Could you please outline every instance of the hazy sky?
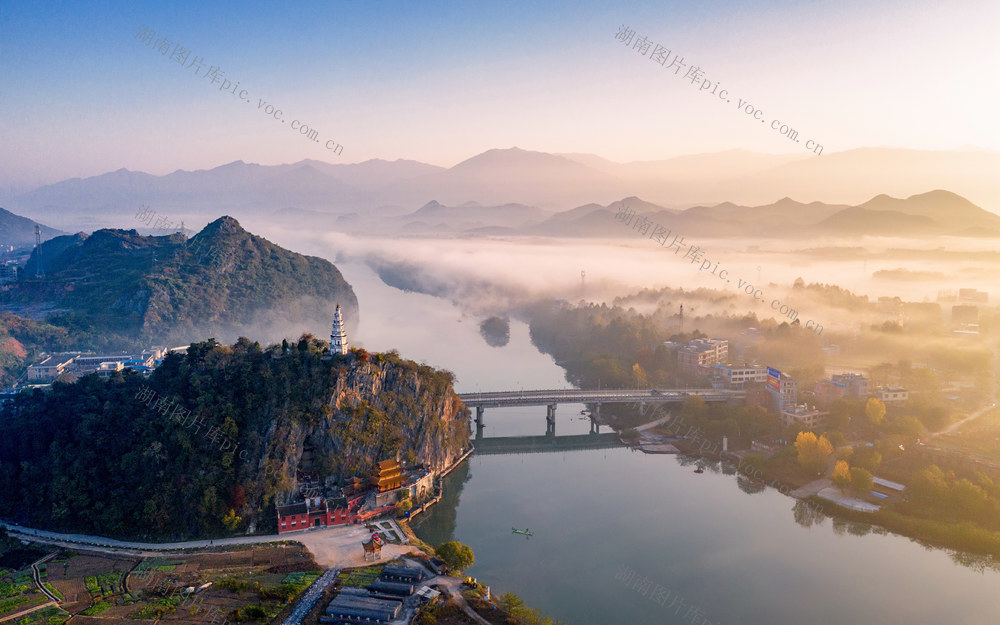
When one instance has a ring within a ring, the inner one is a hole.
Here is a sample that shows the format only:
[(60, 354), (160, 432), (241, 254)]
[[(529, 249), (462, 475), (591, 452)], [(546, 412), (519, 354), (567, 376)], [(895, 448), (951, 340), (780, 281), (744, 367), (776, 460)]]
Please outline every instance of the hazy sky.
[[(311, 158), (335, 163), (404, 158), (448, 166), (491, 148), (511, 146), (553, 152), (591, 152), (619, 161), (658, 159), (683, 154), (739, 148), (772, 153), (805, 153), (805, 139), (817, 141), (827, 153), (866, 146), (950, 149), (972, 146), (1000, 150), (997, 109), (1000, 98), (1000, 4), (994, 0), (881, 2), (631, 2), (573, 2), (321, 2), (302, 6), (280, 3), (147, 2), (0, 2), (0, 183), (6, 191), (122, 168), (161, 174), (178, 169), (210, 168), (236, 160), (273, 164)], [(649, 59), (657, 43), (685, 60), (680, 77)], [(645, 55), (614, 38), (623, 23), (653, 43)], [(200, 73), (169, 58), (178, 43), (205, 63)], [(694, 65), (712, 86), (703, 91), (682, 76)], [(799, 144), (769, 127), (775, 119), (799, 131)], [(295, 120), (317, 130), (320, 142), (311, 141), (290, 128)], [(756, 119), (736, 108), (741, 98), (762, 111)], [(156, 33), (148, 46), (135, 37), (143, 25)], [(214, 86), (205, 75), (213, 65), (226, 74)], [(281, 109), (281, 121), (265, 113), (260, 99)], [(163, 35), (170, 41), (166, 56), (151, 47)], [(219, 90), (224, 80), (240, 84), (235, 93)], [(340, 156), (323, 147), (330, 140), (343, 147)], [(717, 97), (726, 88), (730, 103)]]

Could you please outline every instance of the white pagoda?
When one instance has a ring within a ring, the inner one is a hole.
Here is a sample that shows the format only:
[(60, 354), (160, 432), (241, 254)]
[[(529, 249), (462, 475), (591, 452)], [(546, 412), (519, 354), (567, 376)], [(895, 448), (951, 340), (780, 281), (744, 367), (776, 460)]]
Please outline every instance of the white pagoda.
[(330, 342), (330, 350), (331, 354), (339, 354), (343, 355), (348, 353), (348, 343), (345, 329), (339, 304), (338, 304), (335, 311)]

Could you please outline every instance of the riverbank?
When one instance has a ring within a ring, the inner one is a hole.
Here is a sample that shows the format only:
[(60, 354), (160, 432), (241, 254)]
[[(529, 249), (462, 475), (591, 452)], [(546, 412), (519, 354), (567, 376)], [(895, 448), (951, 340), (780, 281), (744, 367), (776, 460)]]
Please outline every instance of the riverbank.
[(916, 517), (885, 506), (873, 511), (853, 510), (828, 499), (820, 499), (809, 485), (821, 483), (821, 480), (795, 479), (786, 463), (779, 459), (769, 464), (768, 460), (749, 462), (743, 458), (753, 453), (742, 449), (743, 454), (732, 451), (721, 452), (718, 445), (705, 446), (700, 435), (690, 438), (671, 439), (671, 443), (685, 456), (716, 462), (727, 462), (736, 467), (736, 472), (762, 486), (774, 488), (782, 494), (801, 501), (812, 511), (834, 518), (867, 523), (922, 544), (992, 558), (996, 567), (1000, 567), (1000, 533), (968, 522), (949, 522), (945, 520)]

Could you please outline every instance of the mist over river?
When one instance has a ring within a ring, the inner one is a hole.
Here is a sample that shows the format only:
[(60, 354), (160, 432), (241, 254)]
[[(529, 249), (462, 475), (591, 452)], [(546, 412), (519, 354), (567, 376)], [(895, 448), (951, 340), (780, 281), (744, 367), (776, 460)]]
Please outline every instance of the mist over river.
[[(706, 464), (705, 474), (694, 474), (692, 460), (673, 456), (644, 454), (621, 448), (615, 449), (515, 455), (474, 456), (445, 479), (445, 499), (413, 524), (419, 536), (434, 544), (453, 539), (469, 544), (477, 558), (469, 572), (497, 593), (516, 592), (531, 606), (570, 625), (692, 623), (776, 625), (829, 624), (981, 625), (1000, 621), (1000, 572), (959, 564), (948, 550), (926, 548), (908, 539), (860, 524), (810, 519), (794, 510), (796, 501), (769, 488), (760, 492), (728, 468)], [(479, 334), (479, 320), (443, 299), (389, 288), (363, 263), (343, 262), (337, 264), (356, 291), (362, 318), (352, 342), (371, 350), (398, 349), (404, 356), (455, 372), (458, 392), (569, 387), (561, 368), (531, 345), (526, 324), (512, 319), (508, 345), (491, 348)], [(542, 435), (545, 431), (544, 407), (487, 409), (485, 436)], [(556, 435), (588, 433), (590, 423), (580, 417), (581, 405), (558, 406)], [(510, 534), (511, 526), (531, 529), (531, 538)]]

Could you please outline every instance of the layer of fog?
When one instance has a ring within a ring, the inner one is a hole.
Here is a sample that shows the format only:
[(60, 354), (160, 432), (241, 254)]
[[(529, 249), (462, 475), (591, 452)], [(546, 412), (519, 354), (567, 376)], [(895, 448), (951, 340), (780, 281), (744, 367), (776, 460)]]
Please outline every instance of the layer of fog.
[[(905, 239), (869, 238), (845, 241), (693, 240), (686, 242), (704, 250), (698, 263), (684, 257), (688, 250), (675, 253), (646, 238), (618, 239), (605, 242), (543, 238), (393, 238), (310, 231), (263, 222), (250, 224), (252, 230), (289, 249), (326, 258), (335, 263), (365, 263), (383, 277), (391, 276), (393, 285), (455, 301), (465, 313), (479, 318), (510, 312), (522, 304), (540, 299), (603, 302), (644, 289), (713, 289), (730, 297), (711, 302), (705, 297), (672, 296), (672, 305), (685, 304), (685, 315), (754, 313), (760, 318), (785, 319), (779, 310), (783, 303), (796, 311), (801, 323), (812, 321), (830, 330), (852, 332), (861, 325), (889, 320), (906, 321), (890, 307), (860, 316), (845, 308), (830, 308), (808, 292), (791, 290), (794, 281), (835, 285), (869, 297), (870, 302), (886, 296), (914, 302), (932, 302), (966, 287), (986, 291), (993, 306), (1000, 295), (1000, 256), (990, 240), (963, 239), (924, 241)], [(946, 320), (955, 300), (941, 301)], [(701, 271), (705, 259), (712, 261)]]

